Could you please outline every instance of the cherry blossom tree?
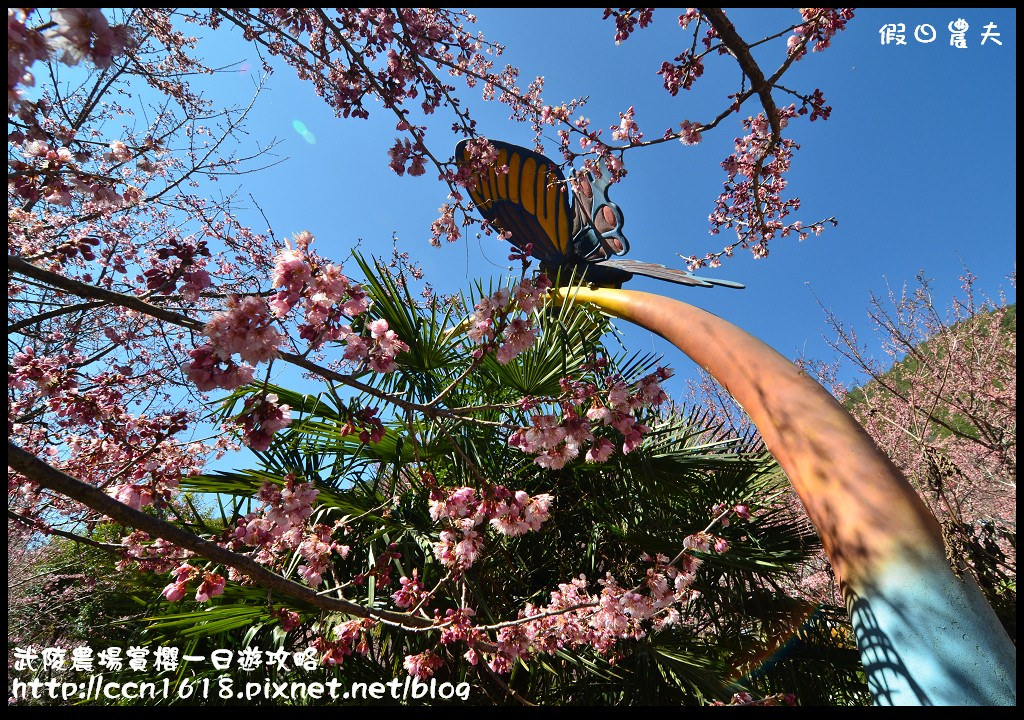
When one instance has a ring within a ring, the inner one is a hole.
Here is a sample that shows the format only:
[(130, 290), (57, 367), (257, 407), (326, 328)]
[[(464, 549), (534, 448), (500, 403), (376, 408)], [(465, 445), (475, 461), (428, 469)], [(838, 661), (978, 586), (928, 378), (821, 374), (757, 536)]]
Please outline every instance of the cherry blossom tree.
[[(981, 296), (975, 288), (977, 278), (967, 269), (960, 278), (962, 294), (945, 303), (935, 298), (931, 282), (922, 270), (913, 284), (890, 289), (885, 296), (870, 294), (867, 314), (875, 345), (882, 348), (882, 358), (875, 355), (854, 322), (825, 307), (826, 339), (837, 355), (831, 359), (799, 358), (795, 361), (813, 375), (841, 401), (908, 478), (941, 523), (953, 567), (965, 561), (1012, 638), (1015, 634), (1016, 515), (1015, 508), (1016, 446), (1015, 386), (1016, 378), (1015, 307), (1002, 294), (995, 300)], [(734, 399), (705, 373), (688, 383), (688, 401), (709, 410), (718, 424), (736, 434), (756, 436), (756, 429)], [(819, 601), (835, 600), (838, 592), (824, 554), (803, 569), (807, 574), (795, 589)], [(852, 370), (853, 380), (841, 379)], [(1015, 273), (1008, 278), (1015, 286)]]
[[(783, 196), (796, 145), (785, 137), (786, 125), (804, 115), (827, 120), (830, 111), (819, 89), (803, 95), (779, 84), (786, 71), (810, 50), (824, 50), (852, 16), (850, 9), (804, 9), (792, 25), (755, 43), (746, 44), (720, 9), (690, 10), (678, 21), (693, 43), (661, 70), (668, 93), (689, 89), (715, 54), (733, 57), (750, 83), (729, 95), (716, 118), (688, 119), (653, 139), (645, 139), (631, 107), (615, 122), (609, 144), (580, 112), (583, 102), (545, 103), (542, 77), (521, 86), (516, 68), (494, 69), (501, 47), (471, 33), (472, 15), (437, 9), (219, 9), (181, 12), (147, 8), (104, 13), (96, 9), (9, 10), (9, 515), (13, 527), (88, 543), (97, 527), (120, 526), (119, 567), (167, 574), (166, 602), (258, 604), (260, 621), (313, 642), (323, 665), (337, 665), (352, 656), (395, 659), (416, 678), (453, 670), (452, 648), (505, 698), (527, 699), (508, 678), (521, 661), (585, 649), (611, 663), (623, 645), (688, 620), (713, 626), (714, 605), (696, 603), (697, 567), (756, 535), (754, 528), (729, 540), (757, 504), (750, 481), (707, 501), (693, 530), (642, 551), (631, 539), (610, 555), (578, 533), (553, 571), (538, 548), (520, 554), (533, 576), (495, 608), (464, 602), (476, 564), (520, 543), (546, 537), (561, 500), (555, 478), (656, 456), (656, 449), (693, 454), (686, 429), (658, 422), (669, 370), (641, 362), (613, 362), (600, 348), (601, 321), (585, 313), (551, 310), (550, 279), (530, 273), (525, 255), (520, 276), (465, 298), (410, 294), (406, 279), (419, 273), (398, 253), (391, 268), (357, 259), (363, 278), (355, 279), (301, 227), (287, 241), (238, 220), (234, 198), (215, 195), (210, 183), (256, 169), (265, 157), (238, 142), (247, 107), (218, 108), (192, 88), (189, 77), (215, 72), (195, 56), (190, 24), (223, 33), (235, 27), (266, 56), (264, 71), (290, 65), (341, 118), (394, 122), (400, 137), (388, 153), (395, 173), (419, 176), (433, 168), (450, 192), (431, 231), (435, 242), (458, 240), (472, 213), (464, 189), (496, 156), (456, 93), (453, 78), (508, 106), (514, 120), (556, 130), (563, 159), (622, 178), (627, 153), (673, 140), (692, 145), (750, 103), (759, 105), (724, 164), (726, 187), (715, 203), (711, 230), (736, 233), (720, 252), (689, 258), (691, 267), (715, 265), (741, 247), (765, 257), (774, 238), (819, 233), (831, 220), (795, 221), (799, 200)], [(263, 467), (218, 480), (203, 468), (240, 443), (261, 454)], [(273, 364), (290, 363), (327, 388), (321, 395), (302, 394), (267, 382)], [(469, 161), (460, 167), (447, 155), (452, 139), (419, 119), (448, 113), (455, 136), (472, 138)], [(652, 21), (651, 9), (608, 11), (619, 43)], [(754, 62), (748, 48), (774, 40), (781, 42), (779, 67), (768, 75)], [(215, 521), (182, 488), (235, 497)], [(344, 493), (376, 475), (373, 505), (353, 505)], [(211, 393), (228, 394), (211, 437), (196, 439), (208, 421)], [(394, 516), (413, 513), (400, 542), (386, 541)], [(401, 630), (384, 655), (372, 648), (383, 627)], [(724, 686), (705, 680), (689, 698), (720, 697)], [(568, 571), (570, 557), (591, 559), (589, 580)], [(663, 523), (697, 515), (666, 504)], [(507, 449), (500, 453), (468, 442), (482, 434)], [(717, 458), (713, 447), (705, 471), (744, 457)], [(127, 100), (144, 87), (145, 115)], [(700, 626), (688, 638), (720, 636)], [(796, 553), (773, 568), (781, 572), (798, 559)]]
[(885, 356), (879, 360), (869, 351), (852, 324), (844, 321), (829, 309), (826, 314), (832, 348), (857, 371), (861, 379), (853, 389), (836, 381), (835, 374), (819, 363), (818, 369), (858, 420), (914, 484), (940, 520), (950, 556), (964, 558), (1012, 636), (1015, 632), (1016, 444), (1016, 363), (1015, 306), (1008, 306), (1004, 297), (993, 300), (981, 296), (975, 288), (976, 277), (966, 269), (960, 279), (962, 293), (947, 305), (936, 300), (928, 276), (919, 272), (914, 285), (890, 290), (884, 298), (871, 294), (868, 315)]

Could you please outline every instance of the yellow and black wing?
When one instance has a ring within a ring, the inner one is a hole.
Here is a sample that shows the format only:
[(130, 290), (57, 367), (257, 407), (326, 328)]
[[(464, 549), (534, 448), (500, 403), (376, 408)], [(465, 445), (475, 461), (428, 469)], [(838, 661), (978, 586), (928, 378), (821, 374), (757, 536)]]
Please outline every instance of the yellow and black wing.
[[(478, 210), (491, 225), (511, 234), (511, 243), (521, 250), (532, 244), (531, 254), (550, 270), (572, 270), (561, 274), (565, 276), (585, 277), (587, 282), (603, 286), (619, 287), (637, 274), (688, 286), (744, 288), (741, 283), (694, 275), (688, 271), (640, 261), (609, 258), (626, 254), (630, 245), (622, 233), (624, 221), (621, 209), (609, 200), (610, 172), (597, 179), (591, 172), (582, 171), (574, 176), (574, 204), (571, 210), (566, 180), (557, 164), (537, 153), (502, 141), (490, 140), (498, 152), (497, 162), (480, 174), (469, 193)], [(456, 145), (455, 158), (459, 167), (466, 167), (468, 139)]]
[[(490, 140), (498, 152), (497, 162), (479, 176), (470, 195), (478, 210), (489, 223), (500, 230), (511, 233), (510, 242), (521, 250), (532, 243), (532, 255), (545, 264), (556, 267), (573, 262), (572, 227), (573, 218), (569, 203), (565, 179), (559, 167), (542, 155), (524, 148), (499, 141)], [(456, 162), (461, 166), (467, 161), (466, 148), (468, 141), (464, 140), (457, 145), (455, 153)], [(500, 170), (505, 166), (509, 167), (507, 174)]]

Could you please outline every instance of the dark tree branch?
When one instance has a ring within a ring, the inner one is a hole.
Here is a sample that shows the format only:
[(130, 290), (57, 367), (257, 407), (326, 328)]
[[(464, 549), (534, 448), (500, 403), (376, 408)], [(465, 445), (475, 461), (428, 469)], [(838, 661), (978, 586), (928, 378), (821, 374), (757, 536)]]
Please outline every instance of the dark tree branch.
[(777, 108), (771, 93), (771, 84), (766, 79), (762, 71), (750, 52), (749, 46), (740, 36), (732, 23), (720, 8), (698, 8), (715, 30), (744, 72), (751, 79), (751, 88), (758, 94), (773, 132), (774, 139), (780, 137), (782, 131)]
[(433, 622), (427, 619), (384, 610), (371, 610), (354, 602), (319, 595), (312, 589), (273, 573), (250, 558), (231, 551), (213, 542), (203, 539), (170, 523), (124, 505), (100, 490), (56, 469), (14, 444), (8, 440), (8, 466), (43, 487), (77, 501), (120, 523), (146, 532), (152, 537), (159, 537), (217, 563), (233, 568), (267, 589), (277, 591), (318, 609), (387, 622), (409, 629), (421, 629), (433, 627)]

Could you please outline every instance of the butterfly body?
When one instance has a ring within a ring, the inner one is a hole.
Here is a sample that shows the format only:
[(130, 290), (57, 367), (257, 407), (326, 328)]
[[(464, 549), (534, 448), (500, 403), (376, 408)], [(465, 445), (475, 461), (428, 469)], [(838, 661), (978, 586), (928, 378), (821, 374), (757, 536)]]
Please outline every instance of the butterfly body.
[(571, 282), (580, 283), (587, 283), (602, 287), (612, 287), (619, 288), (633, 277), (632, 273), (605, 263), (576, 261), (571, 263), (563, 262), (557, 265), (550, 265), (541, 261), (541, 268), (556, 285), (566, 285)]
[[(600, 286), (619, 287), (637, 274), (685, 285), (708, 287), (715, 285), (743, 288), (739, 283), (695, 276), (686, 271), (638, 261), (614, 259), (629, 251), (629, 244), (622, 232), (624, 221), (621, 210), (608, 199), (609, 178), (598, 178), (586, 171), (575, 174), (570, 184), (575, 203), (569, 204), (570, 188), (558, 166), (540, 154), (518, 146), (491, 140), (491, 144), (498, 150), (498, 159), (487, 171), (479, 174), (469, 188), (471, 198), (485, 219), (494, 227), (510, 234), (509, 241), (521, 251), (529, 250), (552, 280), (563, 284), (584, 282)], [(468, 140), (457, 144), (455, 155), (458, 164), (466, 164)]]

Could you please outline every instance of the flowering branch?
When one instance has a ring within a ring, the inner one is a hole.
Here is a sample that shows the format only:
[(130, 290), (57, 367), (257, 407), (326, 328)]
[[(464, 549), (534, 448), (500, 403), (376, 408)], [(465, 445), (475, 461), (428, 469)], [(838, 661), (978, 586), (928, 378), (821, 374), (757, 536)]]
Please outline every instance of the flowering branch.
[(236, 553), (165, 521), (124, 505), (103, 492), (52, 467), (8, 441), (8, 460), (10, 468), (43, 487), (67, 496), (120, 523), (144, 531), (152, 536), (161, 538), (227, 567), (233, 568), (269, 590), (274, 590), (319, 609), (394, 624), (408, 630), (433, 628), (434, 623), (411, 615), (384, 610), (372, 610), (351, 601), (321, 596), (312, 589), (271, 572), (250, 558)]

